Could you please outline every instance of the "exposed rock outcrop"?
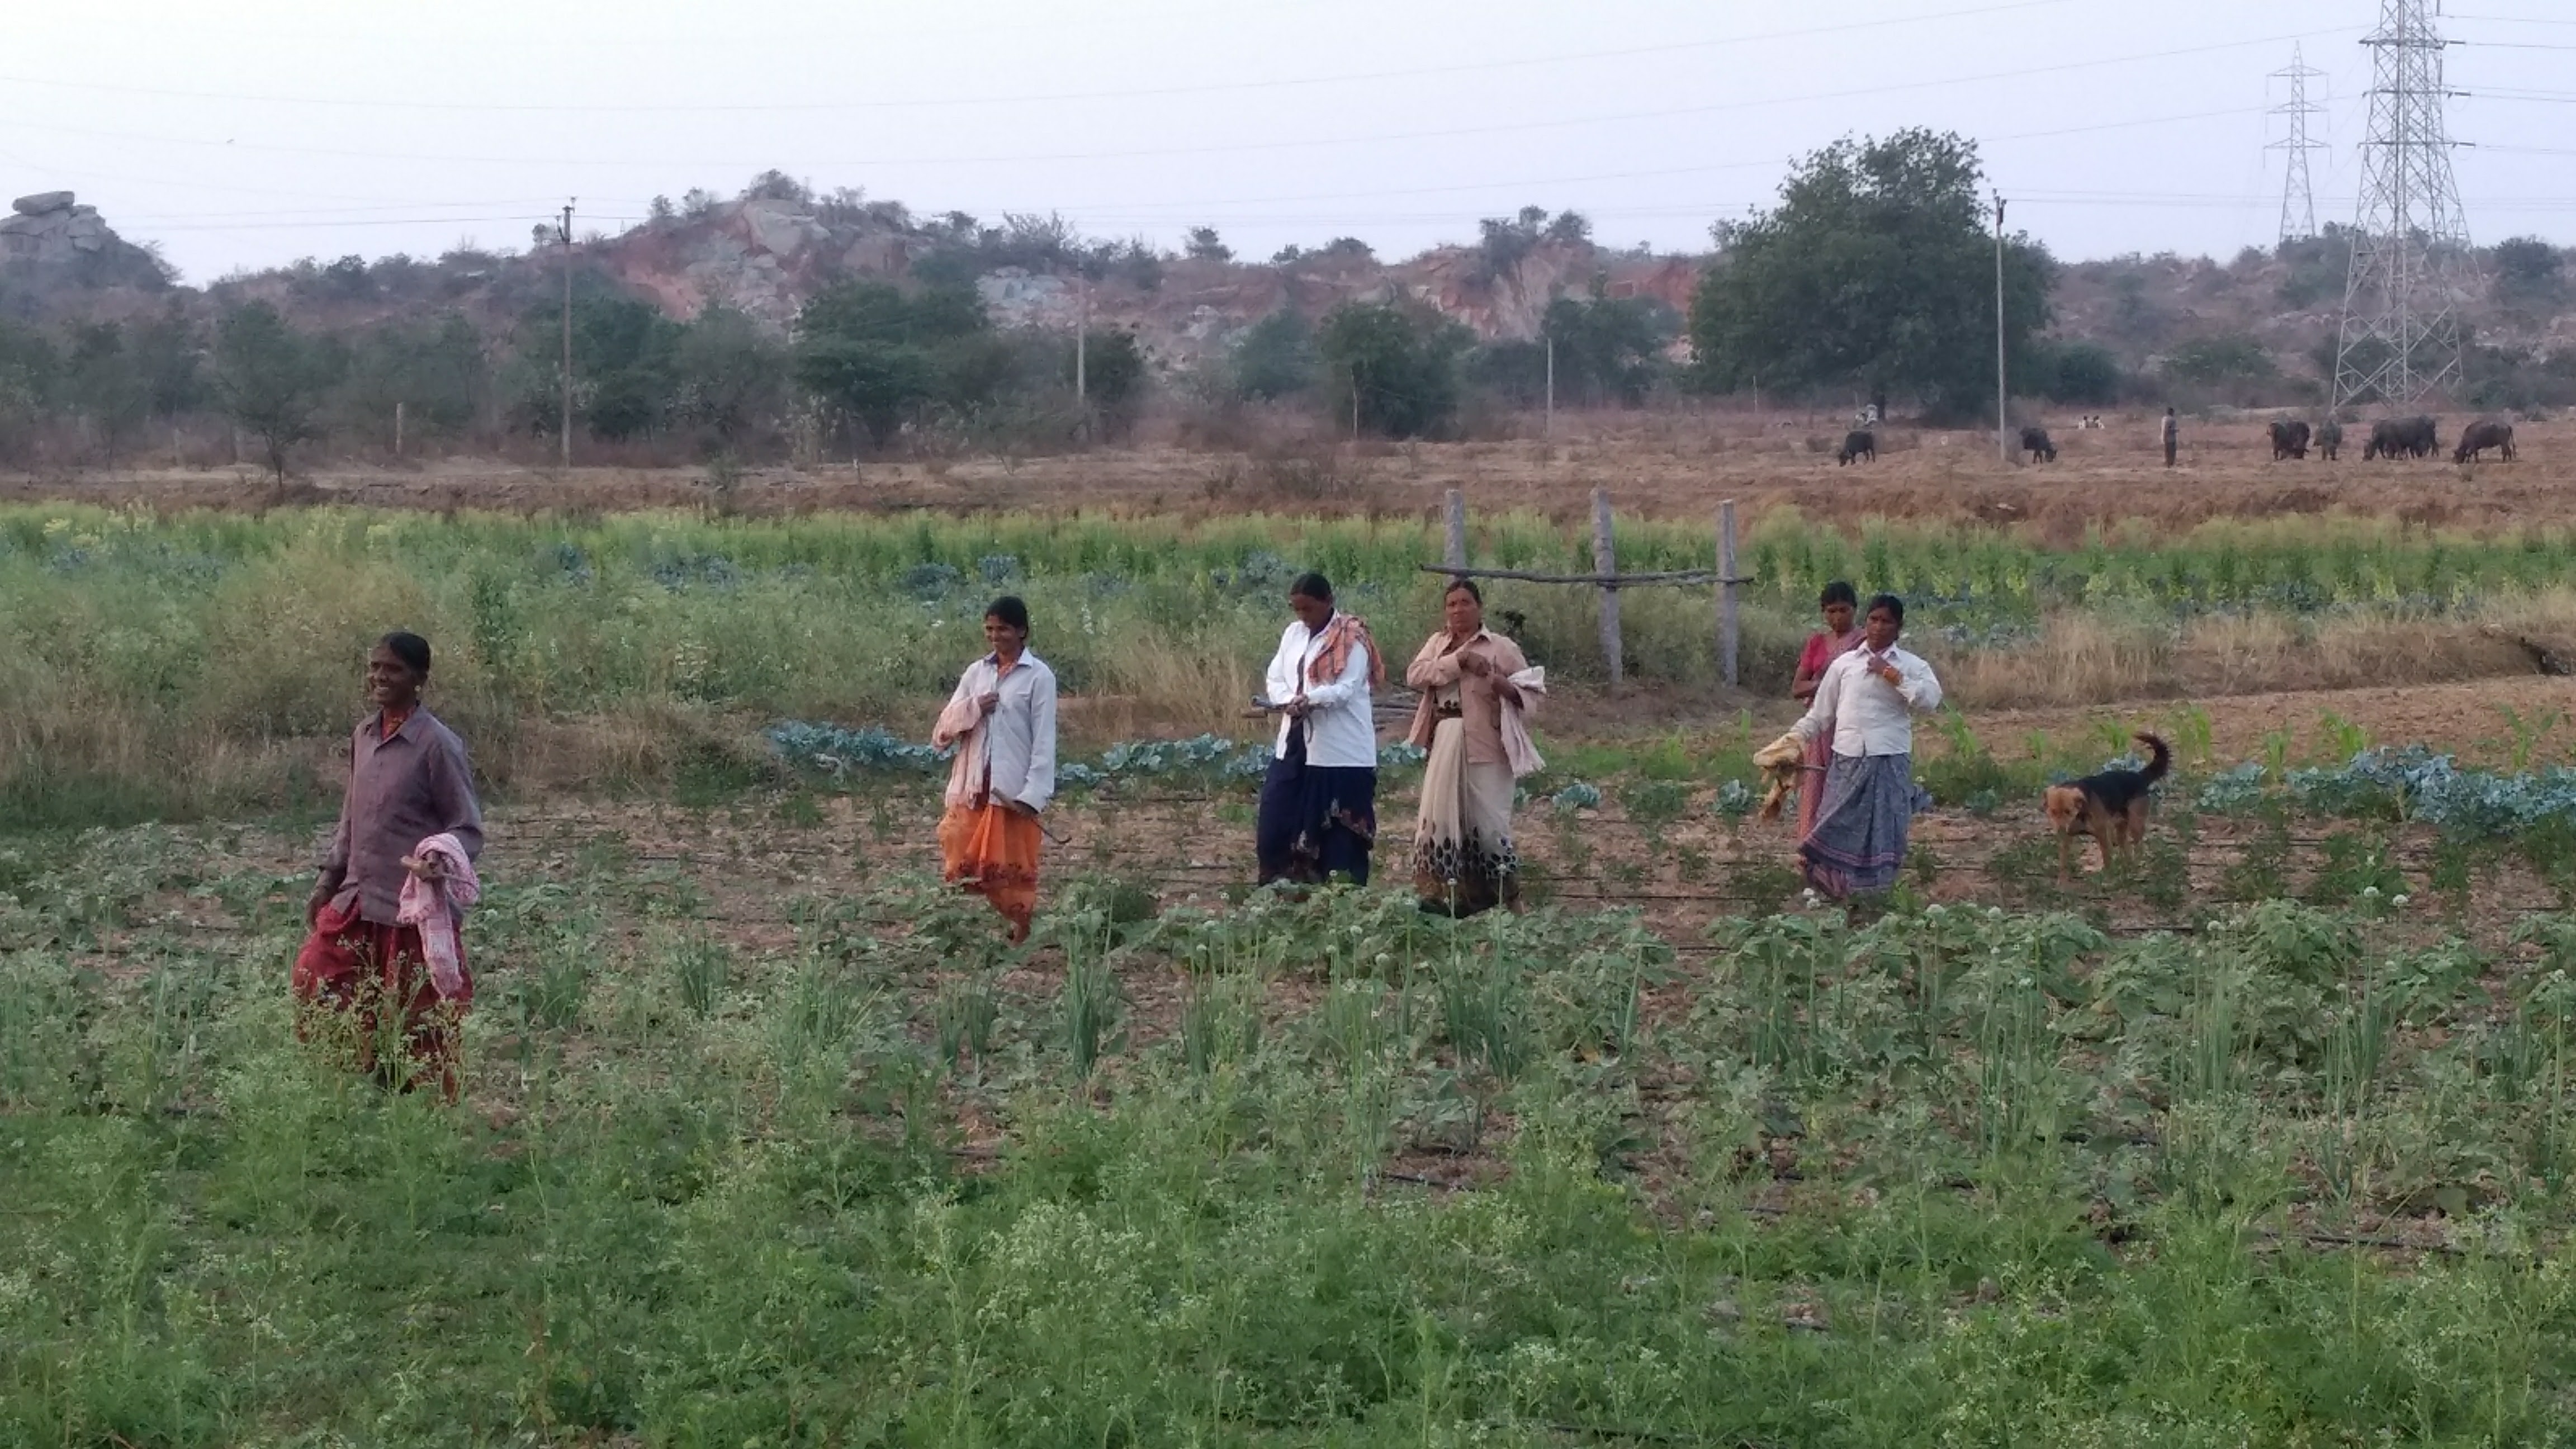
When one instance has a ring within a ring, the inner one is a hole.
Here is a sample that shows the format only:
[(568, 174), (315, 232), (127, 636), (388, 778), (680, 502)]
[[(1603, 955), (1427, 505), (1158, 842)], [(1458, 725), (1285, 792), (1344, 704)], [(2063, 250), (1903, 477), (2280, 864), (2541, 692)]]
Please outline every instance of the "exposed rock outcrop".
[(0, 261), (31, 263), (37, 265), (68, 265), (88, 256), (108, 253), (119, 241), (94, 207), (76, 204), (73, 191), (54, 191), (19, 197), (12, 204), (13, 215), (0, 219)]

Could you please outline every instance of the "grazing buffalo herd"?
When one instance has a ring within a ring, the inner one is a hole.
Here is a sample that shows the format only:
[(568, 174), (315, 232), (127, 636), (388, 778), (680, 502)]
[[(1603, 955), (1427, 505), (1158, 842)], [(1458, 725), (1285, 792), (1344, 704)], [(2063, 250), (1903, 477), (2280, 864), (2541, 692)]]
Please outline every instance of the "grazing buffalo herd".
[[(2432, 457), (2441, 451), (2438, 422), (2429, 416), (2382, 419), (2371, 424), (2363, 454), (2365, 460)], [(2267, 426), (2274, 461), (2307, 458), (2312, 447), (2327, 461), (2337, 461), (2344, 436), (2344, 423), (2331, 415), (2314, 426), (2300, 419), (2276, 419)], [(2505, 462), (2517, 461), (2513, 426), (2501, 421), (2477, 421), (2464, 428), (2452, 458), (2460, 466), (2481, 460), (2492, 450)], [(1878, 452), (1875, 432), (1866, 428), (1849, 431), (1836, 455), (1838, 465), (1876, 461)], [(2020, 447), (2035, 463), (2056, 462), (2059, 452), (2046, 429), (2033, 426), (2020, 430)], [(2086, 430), (2100, 427), (2098, 418), (2088, 416), (2078, 425)]]

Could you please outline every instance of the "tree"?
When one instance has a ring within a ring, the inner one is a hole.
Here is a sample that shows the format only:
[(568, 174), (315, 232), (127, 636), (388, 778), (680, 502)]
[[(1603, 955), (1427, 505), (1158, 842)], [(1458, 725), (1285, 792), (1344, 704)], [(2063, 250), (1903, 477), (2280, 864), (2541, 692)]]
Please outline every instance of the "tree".
[[(572, 309), (574, 408), (586, 431), (599, 439), (618, 440), (649, 436), (673, 422), (678, 390), (674, 357), (682, 328), (651, 303), (623, 295), (610, 280), (593, 272), (576, 273)], [(543, 299), (522, 314), (517, 337), (519, 383), (515, 413), (530, 430), (543, 435), (557, 430), (561, 403), (561, 315), (559, 301)]]
[(2495, 273), (2494, 290), (2499, 300), (2548, 301), (2557, 295), (2563, 259), (2557, 247), (2538, 237), (2521, 237), (2501, 242), (2493, 248)]
[(883, 282), (846, 282), (814, 296), (800, 314), (794, 374), (800, 388), (865, 428), (874, 446), (882, 449), (907, 417), (933, 401), (961, 408), (985, 401), (1007, 382), (1016, 366), (1009, 350), (995, 338), (977, 293), (966, 287), (933, 288), (909, 294)]
[(1465, 329), (1431, 311), (1388, 304), (1344, 303), (1325, 318), (1317, 350), (1336, 393), (1335, 416), (1354, 415), (1361, 428), (1395, 438), (1437, 435), (1446, 430), (1458, 411), (1458, 360), (1473, 340)]
[(88, 422), (100, 450), (102, 463), (112, 468), (119, 446), (139, 430), (150, 412), (151, 393), (118, 323), (75, 326), (67, 373), (69, 400)]
[(1255, 322), (1235, 343), (1231, 357), (1234, 391), (1244, 398), (1268, 401), (1304, 392), (1315, 386), (1320, 368), (1314, 326), (1294, 308), (1284, 308)]
[(50, 341), (42, 334), (0, 316), (0, 456), (18, 457), (32, 440), (58, 385), (59, 359)]
[(348, 431), (390, 445), (397, 406), (402, 411), (407, 439), (453, 436), (467, 432), (481, 415), (488, 392), (489, 369), (479, 333), (463, 314), (450, 312), (430, 322), (388, 321), (348, 338), (350, 359), (339, 395), (340, 424)]
[(731, 448), (766, 419), (782, 411), (788, 372), (787, 352), (754, 318), (736, 308), (710, 305), (685, 330), (678, 343), (675, 364), (681, 395), (680, 411), (691, 420), (712, 429), (723, 446)]
[(1186, 255), (1193, 260), (1232, 262), (1234, 254), (1222, 241), (1217, 231), (1213, 227), (1199, 226), (1190, 229), (1187, 236)]
[(262, 441), (269, 468), (281, 482), (286, 475), (289, 450), (298, 443), (321, 436), (314, 422), (331, 379), (328, 359), (312, 342), (295, 331), (269, 303), (253, 302), (229, 311), (219, 322), (214, 354), (215, 387), (231, 421)]
[(2092, 342), (2053, 342), (2045, 339), (2032, 342), (2023, 352), (2024, 369), (2016, 374), (2014, 387), (2017, 394), (2035, 393), (2058, 403), (2106, 406), (2118, 403), (2124, 382), (2116, 357), (2106, 348)]
[[(1704, 274), (1692, 306), (1690, 329), (1703, 383), (1720, 388), (1850, 388), (1876, 400), (1894, 392), (1913, 394), (1936, 417), (1971, 417), (1991, 404), (1996, 333), (1994, 242), (1978, 191), (1981, 176), (1973, 143), (1957, 136), (1910, 129), (1882, 140), (1843, 140), (1810, 155), (1784, 183), (1778, 208), (1727, 228), (1725, 250)], [(2038, 244), (2019, 236), (2006, 245), (2005, 336), (2015, 350), (2047, 322), (2055, 264)]]
[(827, 405), (836, 408), (863, 426), (875, 448), (883, 450), (908, 413), (934, 394), (935, 375), (924, 349), (904, 344), (872, 343), (837, 337), (818, 337), (801, 344), (794, 367), (799, 384)]
[(2236, 332), (2194, 338), (2177, 347), (2163, 362), (2161, 372), (2167, 380), (2188, 385), (2219, 388), (2266, 382), (2278, 376), (2278, 366), (2260, 341), (2246, 333)]
[[(1124, 433), (1131, 425), (1143, 394), (1147, 370), (1147, 358), (1136, 332), (1124, 328), (1089, 329), (1084, 335), (1082, 362), (1087, 403), (1101, 415), (1105, 430), (1113, 436)], [(1063, 381), (1071, 382), (1069, 366)]]
[(207, 399), (207, 387), (201, 366), (202, 349), (196, 326), (177, 305), (172, 306), (158, 319), (137, 330), (129, 345), (139, 373), (143, 376), (152, 413), (165, 419), (200, 408)]

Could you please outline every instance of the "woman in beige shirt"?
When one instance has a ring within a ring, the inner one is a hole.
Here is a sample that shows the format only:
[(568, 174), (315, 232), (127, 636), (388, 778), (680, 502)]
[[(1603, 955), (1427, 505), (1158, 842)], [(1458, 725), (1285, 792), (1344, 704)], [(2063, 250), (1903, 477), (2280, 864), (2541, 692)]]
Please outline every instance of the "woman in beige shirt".
[(1423, 694), (1409, 740), (1429, 751), (1415, 833), (1414, 884), (1423, 910), (1464, 918), (1500, 904), (1518, 907), (1517, 858), (1510, 831), (1517, 777), (1538, 767), (1528, 745), (1525, 718), (1543, 684), (1513, 640), (1484, 630), (1480, 589), (1460, 578), (1444, 593), (1444, 629), (1430, 637), (1407, 669), (1406, 683)]

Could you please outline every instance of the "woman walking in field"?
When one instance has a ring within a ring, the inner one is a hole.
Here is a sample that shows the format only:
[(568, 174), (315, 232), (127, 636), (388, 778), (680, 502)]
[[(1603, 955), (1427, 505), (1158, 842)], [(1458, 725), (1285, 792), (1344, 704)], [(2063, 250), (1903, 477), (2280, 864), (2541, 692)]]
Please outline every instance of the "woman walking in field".
[(1897, 646), (1904, 619), (1904, 603), (1894, 595), (1880, 594), (1869, 602), (1861, 644), (1831, 661), (1817, 685), (1811, 707), (1793, 731), (1802, 743), (1828, 742), (1832, 753), (1812, 826), (1797, 846), (1802, 870), (1810, 886), (1836, 900), (1884, 891), (1892, 885), (1906, 855), (1911, 819), (1925, 804), (1910, 775), (1911, 715), (1939, 707), (1941, 688), (1928, 663)]
[(1025, 602), (1013, 595), (996, 599), (985, 612), (984, 633), (991, 652), (966, 668), (931, 737), (938, 747), (957, 746), (938, 832), (944, 880), (985, 897), (1008, 924), (1008, 939), (1015, 944), (1027, 939), (1033, 915), (1043, 834), (1039, 818), (1054, 794), (1056, 775), (1056, 681), (1049, 667), (1029, 650), (1030, 620)]
[(1415, 892), (1423, 910), (1464, 918), (1499, 905), (1519, 908), (1518, 863), (1510, 827), (1516, 780), (1542, 767), (1529, 737), (1525, 718), (1545, 689), (1543, 671), (1531, 669), (1517, 643), (1484, 628), (1481, 592), (1473, 582), (1459, 578), (1443, 593), (1444, 629), (1430, 636), (1408, 668), (1405, 681), (1423, 694), (1408, 741), (1429, 751), (1416, 824), (1413, 864)]
[[(385, 634), (368, 655), (367, 685), (376, 709), (355, 731), (343, 804), (307, 913), (311, 930), (293, 966), (299, 1037), (310, 1040), (317, 1032), (342, 1039), (359, 1067), (407, 1089), (431, 1074), (450, 1103), (459, 1095), (457, 1021), (471, 1005), (473, 985), (456, 932), (464, 911), (480, 894), (473, 864), (483, 845), (480, 811), (463, 742), (420, 702), (433, 659), (428, 642), (414, 633)], [(412, 1070), (400, 1074), (382, 1055), (397, 1024)]]
[[(1857, 622), (1857, 593), (1848, 581), (1834, 580), (1824, 587), (1819, 600), (1825, 629), (1810, 636), (1798, 662), (1790, 693), (1802, 705), (1812, 706), (1820, 681), (1833, 660), (1860, 644), (1864, 636)], [(1796, 840), (1802, 843), (1812, 831), (1832, 755), (1832, 741), (1820, 737), (1804, 745), (1798, 776), (1798, 808)]]
[(1264, 783), (1255, 829), (1259, 883), (1321, 884), (1337, 873), (1362, 886), (1367, 882), (1376, 826), (1374, 801), (1377, 753), (1372, 692), (1385, 683), (1384, 665), (1364, 620), (1336, 609), (1331, 584), (1321, 574), (1307, 572), (1291, 585), (1289, 601), (1295, 620), (1288, 625), (1266, 674), (1266, 693), (1258, 708), (1281, 717), (1274, 752)]

